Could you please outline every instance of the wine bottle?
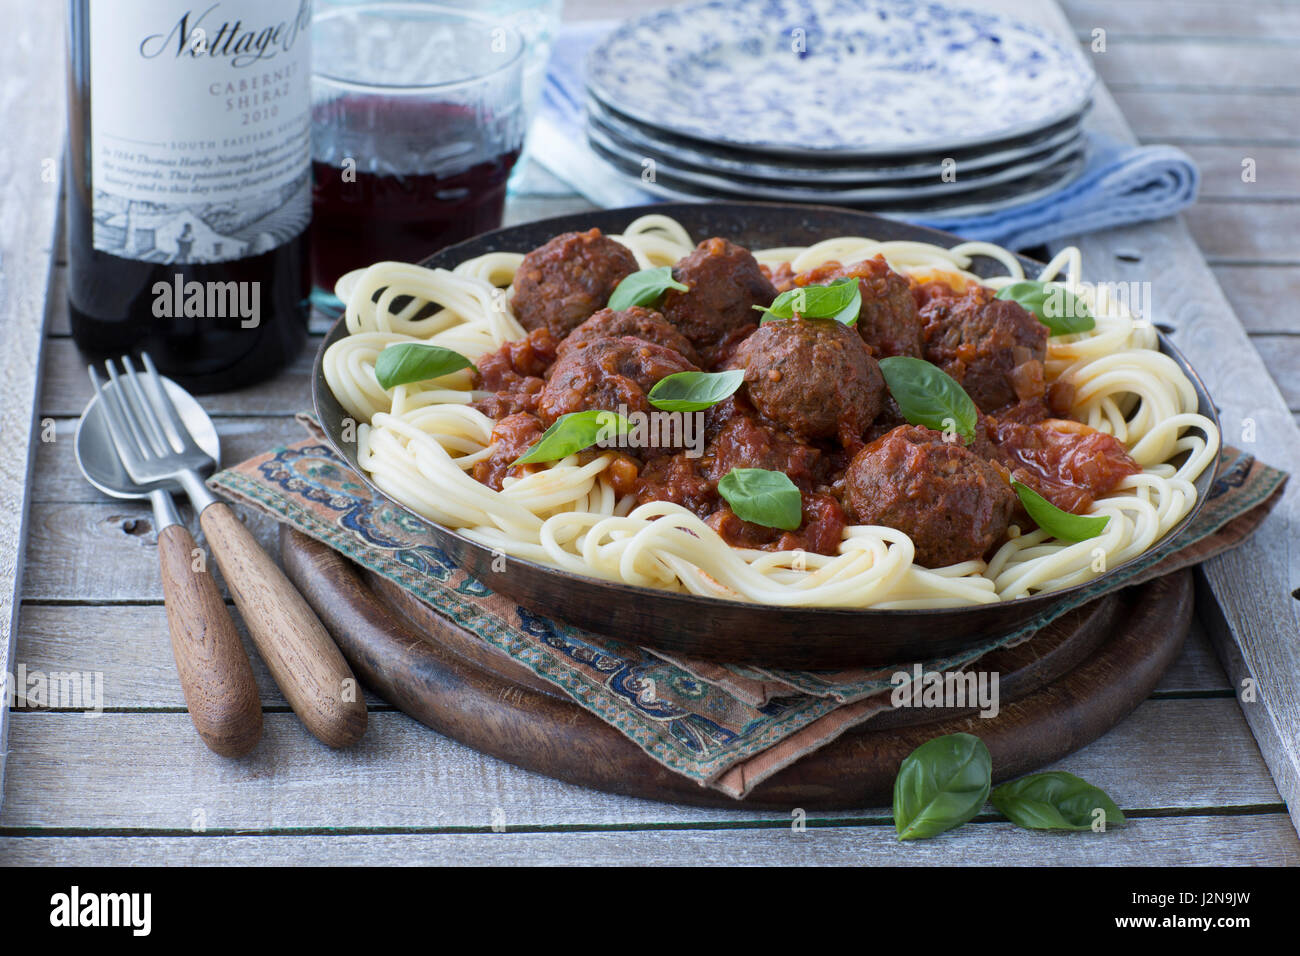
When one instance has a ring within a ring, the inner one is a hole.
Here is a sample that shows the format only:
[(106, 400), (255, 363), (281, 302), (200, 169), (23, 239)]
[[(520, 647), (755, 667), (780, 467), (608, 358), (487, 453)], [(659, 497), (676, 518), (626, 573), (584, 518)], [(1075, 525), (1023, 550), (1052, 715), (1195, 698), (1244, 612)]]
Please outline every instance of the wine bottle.
[(69, 0), (69, 138), (66, 163), (66, 220), (69, 309), (73, 339), (91, 357), (147, 350), (163, 373), (197, 392), (238, 388), (270, 376), (294, 358), (305, 342), (309, 307), (308, 227), (311, 216), (310, 145), (311, 1), (305, 0)]

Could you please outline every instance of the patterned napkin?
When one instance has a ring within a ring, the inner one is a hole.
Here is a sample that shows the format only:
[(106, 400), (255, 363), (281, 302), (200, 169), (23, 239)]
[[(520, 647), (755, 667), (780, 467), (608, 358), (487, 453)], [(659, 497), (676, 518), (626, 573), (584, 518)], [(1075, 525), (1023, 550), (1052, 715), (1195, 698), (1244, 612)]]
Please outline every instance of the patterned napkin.
[[(891, 677), (898, 672), (913, 674), (914, 661), (884, 668), (816, 672), (729, 665), (676, 657), (639, 647), (633, 638), (621, 640), (583, 631), (527, 611), (459, 569), (436, 543), (419, 520), (374, 495), (350, 467), (327, 447), (309, 416), (300, 416), (313, 437), (260, 455), (215, 475), (209, 483), (228, 497), (259, 510), (332, 547), (352, 561), (397, 583), (450, 619), (566, 693), (573, 701), (618, 729), (661, 764), (702, 784), (741, 798), (764, 779), (890, 706)], [(1242, 542), (1264, 518), (1288, 476), (1242, 452), (1225, 448), (1220, 457), (1220, 476), (1195, 523), (1177, 540), (1178, 550), (1159, 548), (1129, 568), (987, 645), (946, 658), (920, 662), (924, 672), (957, 670), (995, 649), (1019, 643), (1061, 615), (1116, 588), (1135, 584), (1200, 562)]]

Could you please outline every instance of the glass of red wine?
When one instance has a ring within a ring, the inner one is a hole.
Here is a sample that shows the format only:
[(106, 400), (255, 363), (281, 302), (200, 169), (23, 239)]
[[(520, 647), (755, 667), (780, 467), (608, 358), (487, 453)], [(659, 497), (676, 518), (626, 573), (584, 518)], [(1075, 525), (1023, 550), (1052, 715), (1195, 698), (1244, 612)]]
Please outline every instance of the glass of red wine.
[(314, 61), (312, 119), (313, 222), (310, 231), (314, 305), (334, 315), (343, 309), (333, 290), (340, 276), (380, 261), (417, 262), (446, 246), (501, 225), (508, 177), (520, 154), (526, 125), (521, 90), (525, 43), (505, 20), (432, 5), (393, 2), (364, 4), (331, 10), (316, 17), (313, 26)]

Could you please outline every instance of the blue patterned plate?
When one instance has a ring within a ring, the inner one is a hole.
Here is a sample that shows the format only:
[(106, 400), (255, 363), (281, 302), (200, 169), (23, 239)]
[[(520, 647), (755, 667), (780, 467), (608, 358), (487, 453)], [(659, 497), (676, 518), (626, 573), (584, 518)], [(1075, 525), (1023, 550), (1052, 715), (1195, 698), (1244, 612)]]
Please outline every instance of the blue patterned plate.
[(621, 25), (593, 49), (587, 61), (588, 91), (603, 104), (644, 124), (700, 140), (786, 155), (869, 156), (965, 148), (1038, 131), (1083, 109), (1096, 77), (1081, 52), (1040, 29), (982, 11), (910, 0), (705, 0), (658, 11)]
[[(1059, 190), (1077, 178), (1086, 166), (1087, 152), (1084, 145), (1053, 165), (1011, 182), (971, 191), (905, 201), (850, 201), (828, 196), (820, 201), (886, 216), (906, 218), (931, 217), (962, 217), (983, 215), (1032, 202)], [(688, 182), (660, 168), (653, 179), (642, 178), (643, 169), (638, 162), (605, 150), (597, 142), (588, 141), (594, 156), (609, 169), (624, 176), (646, 192), (666, 200), (681, 202), (737, 201), (741, 198), (757, 201), (769, 201), (741, 190), (724, 193)]]
[(1020, 161), (991, 169), (970, 171), (961, 161), (954, 168), (957, 178), (945, 180), (938, 169), (930, 176), (912, 179), (896, 178), (887, 183), (820, 182), (816, 181), (783, 182), (757, 178), (725, 170), (703, 169), (679, 158), (675, 150), (645, 150), (590, 122), (587, 128), (588, 143), (595, 149), (632, 161), (644, 170), (644, 160), (653, 160), (657, 171), (703, 189), (721, 198), (736, 196), (786, 202), (812, 202), (842, 204), (917, 201), (938, 196), (952, 202), (956, 195), (1006, 183), (1023, 182), (1025, 178), (1078, 154), (1084, 148), (1085, 138), (1081, 131), (1059, 145)]
[(587, 129), (595, 128), (622, 145), (653, 157), (669, 156), (675, 165), (721, 174), (794, 185), (839, 184), (858, 187), (867, 184), (898, 184), (902, 181), (939, 179), (945, 168), (945, 159), (952, 159), (963, 174), (1004, 168), (1039, 158), (1064, 145), (1080, 139), (1085, 110), (1030, 136), (1003, 141), (970, 150), (954, 150), (930, 154), (910, 154), (892, 161), (885, 159), (847, 161), (836, 155), (811, 158), (782, 157), (749, 153), (737, 149), (705, 143), (642, 125), (613, 112), (589, 96), (586, 105)]

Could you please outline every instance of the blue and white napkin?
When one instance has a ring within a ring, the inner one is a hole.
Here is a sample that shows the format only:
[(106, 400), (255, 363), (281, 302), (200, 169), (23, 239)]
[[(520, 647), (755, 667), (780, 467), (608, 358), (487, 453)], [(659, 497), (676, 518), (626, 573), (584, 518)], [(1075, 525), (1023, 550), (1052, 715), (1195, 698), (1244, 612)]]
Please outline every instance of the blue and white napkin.
[[(1088, 132), (1087, 162), (1080, 176), (1053, 193), (1015, 207), (983, 215), (963, 217), (903, 217), (914, 223), (1021, 249), (1062, 237), (1171, 216), (1195, 202), (1199, 180), (1197, 166), (1184, 151), (1165, 145), (1134, 147)], [(534, 160), (599, 207), (616, 207), (657, 202), (662, 199), (639, 188), (635, 179), (614, 169), (593, 153), (586, 142), (583, 116), (585, 99), (584, 65), (588, 52), (616, 21), (591, 21), (564, 26), (555, 42), (538, 114), (530, 130), (529, 151)]]

